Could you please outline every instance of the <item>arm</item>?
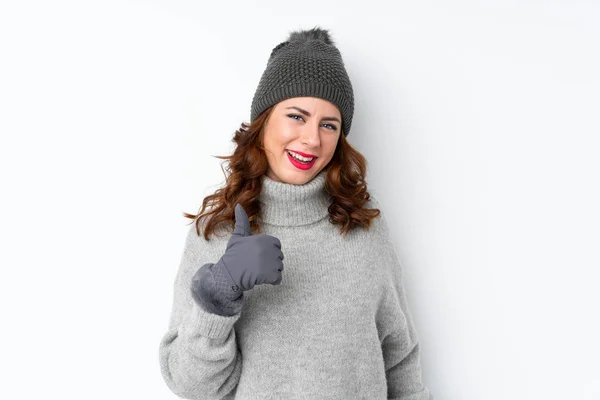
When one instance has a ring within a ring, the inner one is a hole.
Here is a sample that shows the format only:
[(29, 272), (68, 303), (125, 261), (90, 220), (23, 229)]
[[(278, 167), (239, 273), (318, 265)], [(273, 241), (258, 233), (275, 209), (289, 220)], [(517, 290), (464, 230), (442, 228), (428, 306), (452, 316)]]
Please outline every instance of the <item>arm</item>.
[(375, 232), (380, 235), (381, 252), (383, 259), (382, 264), (386, 266), (389, 280), (389, 285), (386, 289), (383, 301), (378, 314), (383, 332), (381, 344), (385, 367), (388, 390), (388, 400), (433, 400), (433, 396), (428, 389), (422, 382), (421, 366), (420, 361), (421, 350), (419, 338), (407, 300), (403, 284), (403, 269), (401, 265), (389, 236), (389, 230), (384, 213), (376, 199), (372, 198), (372, 206), (381, 210), (379, 224)]
[(404, 292), (401, 288), (398, 293), (399, 297), (392, 297), (397, 301), (396, 306), (401, 310), (400, 318), (393, 324), (394, 328), (382, 339), (382, 347), (388, 387), (388, 400), (433, 400), (433, 396), (422, 382), (420, 358), (421, 351), (419, 338), (404, 296)]
[(240, 312), (229, 317), (210, 312), (193, 298), (191, 287), (192, 278), (200, 267), (197, 254), (201, 254), (204, 239), (196, 234), (194, 225), (188, 234), (184, 251), (174, 284), (173, 302), (168, 331), (164, 334), (159, 346), (159, 359), (162, 376), (170, 390), (177, 395), (186, 399), (216, 399), (233, 398), (240, 377), (242, 364), (242, 356), (237, 346), (234, 324), (240, 317)]

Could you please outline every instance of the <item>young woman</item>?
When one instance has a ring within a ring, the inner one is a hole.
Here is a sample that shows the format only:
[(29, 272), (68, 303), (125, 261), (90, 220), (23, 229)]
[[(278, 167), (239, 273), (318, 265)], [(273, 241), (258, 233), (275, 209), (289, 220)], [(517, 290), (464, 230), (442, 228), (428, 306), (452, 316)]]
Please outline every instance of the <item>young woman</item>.
[(183, 214), (193, 220), (174, 285), (174, 297), (169, 327), (160, 344), (160, 365), (163, 378), (172, 392), (186, 399), (433, 399), (421, 378), (420, 344), (403, 288), (402, 269), (388, 236), (388, 225), (376, 199), (366, 190), (366, 159), (345, 140), (350, 131), (354, 107), (353, 89), (340, 54), (326, 29), (296, 31), (273, 49), (251, 104), (251, 124), (242, 124), (233, 139), (237, 146), (230, 160), (225, 187), (206, 197), (198, 215)]

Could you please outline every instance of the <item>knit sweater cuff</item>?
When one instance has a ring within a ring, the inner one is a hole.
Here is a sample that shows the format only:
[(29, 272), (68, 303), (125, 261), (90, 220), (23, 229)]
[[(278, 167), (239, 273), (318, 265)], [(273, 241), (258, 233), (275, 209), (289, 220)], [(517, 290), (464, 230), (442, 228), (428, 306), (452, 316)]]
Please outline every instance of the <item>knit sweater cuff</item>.
[(189, 337), (194, 337), (201, 336), (213, 339), (226, 340), (229, 336), (235, 324), (241, 315), (241, 312), (232, 316), (223, 316), (207, 311), (200, 305), (194, 302), (192, 308), (185, 318), (180, 328), (182, 336)]
[(195, 274), (192, 279), (190, 290), (194, 301), (204, 310), (210, 313), (228, 317), (239, 314), (243, 306), (243, 292), (229, 292), (229, 287), (224, 288), (219, 279), (215, 279), (215, 272), (220, 270), (213, 271), (213, 266), (219, 266), (212, 263), (206, 263)]

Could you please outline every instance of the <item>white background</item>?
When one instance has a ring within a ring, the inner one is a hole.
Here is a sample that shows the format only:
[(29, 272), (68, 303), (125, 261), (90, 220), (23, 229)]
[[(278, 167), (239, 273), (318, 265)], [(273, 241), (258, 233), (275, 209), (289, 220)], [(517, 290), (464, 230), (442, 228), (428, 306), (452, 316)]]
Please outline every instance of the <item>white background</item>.
[(181, 212), (197, 213), (204, 196), (215, 191), (225, 181), (218, 156), (231, 154), (233, 131), (249, 118), (251, 100), (271, 50), (294, 29), (318, 26), (329, 29), (344, 58), (355, 91), (356, 107), (349, 140), (367, 159), (370, 190), (378, 196), (405, 272), (405, 286), (422, 344), (423, 379), (437, 400), (600, 399), (599, 247), (600, 5), (591, 1), (456, 1), (452, 2), (224, 1), (63, 1), (4, 1), (0, 7), (0, 125), (1, 227), (0, 276), (2, 399), (174, 399), (160, 376), (157, 347), (168, 325), (174, 279), (189, 226)]

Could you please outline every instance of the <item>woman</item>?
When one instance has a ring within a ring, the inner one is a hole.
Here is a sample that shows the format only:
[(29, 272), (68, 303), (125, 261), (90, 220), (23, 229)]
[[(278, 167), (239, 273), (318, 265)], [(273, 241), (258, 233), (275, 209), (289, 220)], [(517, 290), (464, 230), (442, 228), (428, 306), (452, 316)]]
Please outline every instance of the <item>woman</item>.
[[(174, 286), (174, 298), (169, 328), (160, 344), (160, 366), (165, 382), (176, 395), (189, 399), (433, 399), (421, 380), (419, 340), (404, 293), (401, 268), (388, 236), (388, 226), (378, 207), (379, 203), (368, 193), (365, 181), (366, 161), (347, 141), (354, 109), (353, 91), (340, 54), (327, 30), (316, 27), (311, 30), (292, 32), (287, 40), (274, 47), (251, 104), (251, 125), (243, 124), (232, 140), (238, 145), (229, 160), (229, 174), (225, 187), (204, 199), (199, 215), (183, 214), (195, 221), (188, 234)], [(202, 214), (210, 201), (211, 211)]]

